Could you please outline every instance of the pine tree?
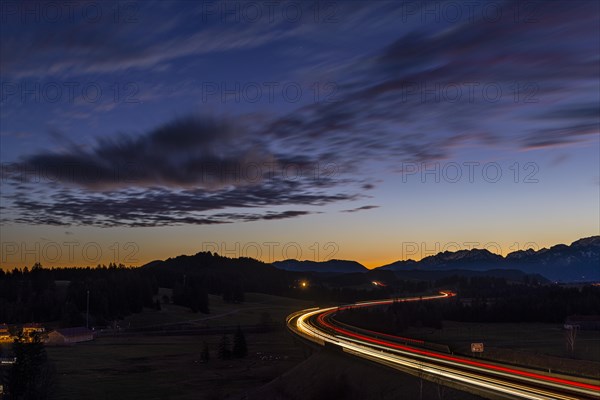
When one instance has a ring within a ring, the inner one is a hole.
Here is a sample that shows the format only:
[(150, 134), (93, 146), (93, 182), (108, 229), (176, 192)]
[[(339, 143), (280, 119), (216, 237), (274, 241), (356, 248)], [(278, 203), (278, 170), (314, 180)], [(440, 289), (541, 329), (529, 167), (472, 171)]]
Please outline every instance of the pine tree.
[(203, 348), (201, 354), (201, 360), (204, 362), (208, 362), (210, 359), (210, 354), (208, 345), (205, 341), (203, 344)]
[(228, 286), (226, 286), (223, 291), (222, 298), (224, 302), (228, 303), (232, 303), (233, 301), (233, 293), (230, 287)]
[(237, 284), (233, 286), (232, 301), (235, 303), (243, 303), (244, 301), (244, 292), (242, 287), (241, 284)]
[(22, 331), (13, 342), (13, 351), (17, 360), (10, 370), (8, 380), (9, 391), (14, 398), (24, 397), (34, 399), (42, 398), (42, 389), (39, 384), (40, 376), (47, 359), (44, 345), (38, 333), (33, 334), (30, 339), (24, 336)]
[(229, 337), (228, 336), (224, 334), (221, 339), (218, 349), (218, 357), (223, 360), (230, 359), (231, 357), (231, 353)]
[(238, 326), (234, 336), (233, 353), (234, 357), (239, 358), (245, 358), (248, 353), (247, 346), (244, 334), (239, 325)]

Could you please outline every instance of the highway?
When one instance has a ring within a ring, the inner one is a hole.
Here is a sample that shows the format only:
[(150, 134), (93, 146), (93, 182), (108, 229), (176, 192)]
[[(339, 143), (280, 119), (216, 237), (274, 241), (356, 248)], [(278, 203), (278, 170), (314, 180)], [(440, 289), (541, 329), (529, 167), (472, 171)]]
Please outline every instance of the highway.
[(488, 394), (496, 398), (546, 400), (600, 399), (600, 387), (597, 382), (574, 377), (543, 373), (538, 371), (470, 358), (432, 350), (422, 341), (374, 332), (358, 327), (352, 327), (336, 321), (334, 317), (337, 311), (345, 308), (368, 307), (390, 304), (394, 301), (437, 301), (456, 295), (448, 290), (438, 295), (397, 299), (391, 299), (363, 302), (337, 307), (307, 309), (291, 314), (287, 319), (288, 328), (298, 336), (322, 346), (337, 346), (347, 353), (394, 368), (453, 381), (461, 385), (471, 386), (478, 393), (484, 396)]

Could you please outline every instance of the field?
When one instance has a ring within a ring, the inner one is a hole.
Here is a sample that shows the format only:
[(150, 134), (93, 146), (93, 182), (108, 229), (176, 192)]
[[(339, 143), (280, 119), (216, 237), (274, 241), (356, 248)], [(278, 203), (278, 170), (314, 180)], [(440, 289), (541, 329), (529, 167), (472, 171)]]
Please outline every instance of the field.
[[(401, 395), (403, 399), (418, 398), (419, 379), (360, 360), (325, 351), (314, 354), (304, 346), (299, 345), (284, 327), (285, 316), (294, 311), (313, 306), (309, 302), (281, 297), (248, 293), (243, 304), (230, 304), (215, 296), (209, 296), (211, 314), (191, 313), (187, 308), (165, 303), (160, 311), (147, 309), (118, 323), (123, 328), (158, 328), (184, 323), (188, 326), (219, 328), (257, 325), (267, 316), (277, 327), (265, 333), (245, 333), (250, 353), (246, 359), (218, 360), (217, 349), (222, 335), (161, 336), (157, 335), (109, 336), (101, 337), (92, 342), (66, 347), (47, 347), (48, 354), (57, 369), (57, 398), (98, 400), (125, 399), (208, 399), (321, 398), (336, 387), (350, 386), (350, 391), (344, 398), (396, 398)], [(523, 364), (596, 378), (600, 377), (600, 335), (596, 332), (579, 331), (573, 355), (566, 350), (564, 332), (560, 325), (546, 324), (480, 324), (445, 321), (443, 329), (411, 328), (404, 334), (432, 342), (448, 344), (454, 352), (470, 355), (470, 342), (483, 342), (485, 346), (484, 358), (518, 364)], [(427, 398), (438, 398), (440, 385), (426, 381), (423, 391)], [(445, 399), (467, 399), (470, 395), (446, 388)], [(209, 345), (211, 360), (202, 362), (200, 355), (205, 342)], [(159, 297), (171, 293), (162, 288)]]
[[(48, 347), (47, 351), (57, 370), (57, 399), (86, 399), (90, 400), (123, 399), (218, 399), (244, 393), (248, 389), (258, 387), (272, 380), (303, 360), (307, 356), (306, 350), (296, 344), (290, 334), (282, 327), (266, 333), (246, 334), (249, 353), (246, 359), (222, 360), (217, 359), (217, 348), (222, 335), (166, 336), (144, 336), (102, 337), (92, 342), (65, 347)], [(306, 302), (290, 299), (257, 294), (248, 294), (244, 304), (227, 304), (211, 295), (211, 315), (192, 314), (180, 306), (168, 305), (160, 311), (146, 310), (123, 321), (121, 326), (141, 327), (193, 320), (200, 324), (209, 324), (213, 326), (232, 326), (257, 323), (261, 313), (268, 312), (273, 321), (284, 321), (285, 316), (291, 312), (309, 306)], [(204, 341), (209, 345), (211, 358), (206, 364), (199, 360)]]
[[(263, 294), (251, 293), (246, 293), (244, 302), (240, 304), (225, 303), (220, 296), (209, 295), (209, 302), (210, 314), (192, 313), (186, 308), (171, 304), (161, 304), (161, 311), (146, 310), (142, 313), (132, 315), (124, 319), (120, 324), (123, 328), (139, 328), (158, 327), (185, 322), (195, 326), (202, 327), (249, 325), (254, 325), (260, 322), (263, 314), (267, 313), (272, 321), (283, 323), (288, 314), (303, 308), (311, 307), (311, 303), (301, 300)], [(158, 299), (165, 295), (170, 296), (172, 290), (160, 288)]]
[(313, 355), (287, 373), (266, 385), (249, 393), (245, 400), (283, 399), (290, 400), (330, 400), (334, 399), (347, 400), (419, 400), (424, 399), (465, 400), (483, 400), (479, 396), (448, 387), (439, 381), (429, 381), (345, 354), (334, 351), (321, 351)]
[(572, 374), (600, 378), (600, 333), (596, 331), (578, 331), (574, 353), (567, 350), (564, 329), (558, 324), (526, 323), (467, 323), (448, 321), (444, 321), (443, 329), (438, 330), (427, 328), (411, 328), (402, 334), (432, 342), (448, 344), (454, 352), (470, 355), (470, 344), (474, 342), (483, 342), (485, 347), (483, 357), (510, 363), (534, 366), (541, 369), (559, 371)]

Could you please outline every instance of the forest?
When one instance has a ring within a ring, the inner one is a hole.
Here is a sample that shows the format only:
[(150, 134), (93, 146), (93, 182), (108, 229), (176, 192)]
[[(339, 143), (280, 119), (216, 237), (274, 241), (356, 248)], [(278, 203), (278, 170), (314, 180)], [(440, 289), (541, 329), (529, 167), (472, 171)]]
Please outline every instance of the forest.
[(464, 278), (456, 276), (436, 282), (435, 286), (451, 288), (459, 294), (455, 297), (440, 301), (394, 302), (390, 305), (376, 308), (351, 308), (339, 312), (336, 318), (342, 322), (386, 333), (397, 334), (412, 326), (422, 326), (439, 329), (443, 327), (443, 320), (466, 322), (495, 323), (524, 322), (563, 323), (568, 315), (597, 315), (600, 308), (600, 287), (590, 285), (582, 287), (568, 287), (555, 284), (542, 285), (535, 282), (515, 284), (501, 278), (481, 277)]
[[(89, 293), (89, 326), (102, 327), (146, 308), (160, 308), (160, 303), (166, 301), (187, 307), (193, 312), (210, 313), (209, 294), (221, 296), (226, 302), (242, 303), (246, 292), (265, 293), (309, 300), (320, 306), (352, 303), (356, 301), (432, 293), (439, 289), (452, 289), (460, 295), (448, 301), (417, 304), (397, 303), (385, 310), (377, 309), (355, 318), (389, 324), (395, 331), (416, 323), (438, 328), (444, 319), (449, 320), (479, 322), (563, 322), (566, 316), (574, 314), (594, 314), (600, 310), (600, 288), (591, 286), (581, 289), (541, 283), (527, 277), (521, 282), (510, 281), (504, 278), (452, 276), (437, 280), (425, 281), (399, 279), (391, 272), (384, 273), (375, 271), (353, 274), (325, 274), (284, 271), (262, 262), (248, 258), (228, 258), (207, 252), (189, 256), (182, 256), (136, 268), (113, 264), (81, 268), (46, 268), (37, 263), (32, 267), (0, 272), (0, 323), (16, 324), (28, 322), (52, 323), (64, 327), (84, 325)], [(158, 298), (158, 287), (173, 289), (170, 298)], [(374, 286), (369, 283), (375, 279), (386, 282), (386, 286)], [(306, 287), (300, 287), (300, 282), (310, 282)]]

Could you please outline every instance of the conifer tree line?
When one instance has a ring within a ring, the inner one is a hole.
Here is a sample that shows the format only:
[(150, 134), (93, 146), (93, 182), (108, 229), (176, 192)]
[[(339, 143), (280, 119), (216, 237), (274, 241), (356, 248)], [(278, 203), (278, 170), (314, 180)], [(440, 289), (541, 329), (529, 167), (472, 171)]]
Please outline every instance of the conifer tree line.
[(223, 360), (227, 360), (233, 358), (243, 358), (247, 356), (248, 350), (246, 341), (245, 336), (240, 326), (238, 326), (234, 334), (233, 339), (233, 346), (227, 333), (222, 336), (218, 346), (218, 358)]
[[(0, 322), (10, 324), (59, 321), (59, 325), (65, 327), (85, 325), (85, 314), (87, 310), (87, 296), (89, 291), (89, 326), (106, 326), (131, 314), (141, 312), (145, 307), (161, 310), (161, 299), (163, 304), (169, 302), (189, 308), (193, 312), (210, 313), (209, 294), (220, 296), (225, 302), (236, 304), (244, 302), (246, 291), (325, 301), (348, 301), (369, 299), (374, 295), (371, 291), (335, 287), (329, 282), (320, 283), (318, 275), (310, 278), (313, 283), (309, 290), (299, 290), (295, 287), (298, 280), (307, 275), (281, 270), (256, 260), (242, 258), (232, 259), (209, 253), (199, 253), (194, 256), (183, 256), (168, 260), (157, 266), (153, 264), (140, 268), (130, 268), (120, 264), (99, 265), (94, 268), (47, 268), (37, 263), (31, 268), (16, 268), (9, 271), (0, 270)], [(172, 295), (158, 299), (158, 287), (172, 289)], [(377, 296), (384, 296), (388, 293), (382, 292)]]
[(515, 323), (522, 322), (563, 323), (569, 315), (597, 315), (600, 308), (600, 287), (590, 285), (579, 288), (556, 285), (521, 284), (510, 283), (501, 278), (479, 277), (475, 278), (451, 277), (438, 282), (437, 287), (451, 287), (459, 294), (455, 297), (439, 301), (403, 302), (396, 302), (388, 306), (365, 309), (355, 308), (339, 312), (337, 317), (340, 321), (374, 330), (393, 334), (401, 332), (410, 326), (423, 326), (439, 329), (443, 327), (443, 321)]
[(17, 323), (59, 321), (62, 327), (85, 325), (85, 313), (87, 309), (87, 294), (90, 293), (89, 302), (90, 322), (94, 325), (107, 325), (111, 320), (120, 319), (133, 313), (141, 312), (143, 308), (154, 306), (153, 297), (158, 291), (158, 285), (154, 277), (139, 270), (127, 268), (121, 265), (112, 264), (95, 268), (73, 268), (51, 269), (43, 268), (39, 263), (30, 268), (16, 269), (6, 272), (0, 270), (0, 321), (6, 323)]

